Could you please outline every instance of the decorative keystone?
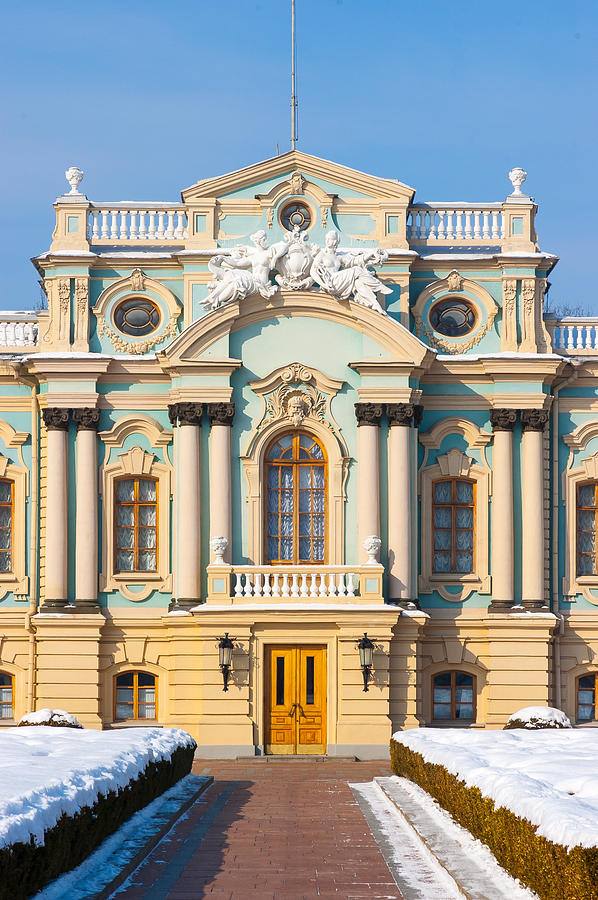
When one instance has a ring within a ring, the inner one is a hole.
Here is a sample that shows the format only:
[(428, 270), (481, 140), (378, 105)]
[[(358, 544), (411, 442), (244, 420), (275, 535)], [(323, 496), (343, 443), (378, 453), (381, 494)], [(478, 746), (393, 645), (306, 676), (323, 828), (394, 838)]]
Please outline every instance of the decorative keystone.
[(76, 408), (72, 410), (72, 418), (79, 431), (85, 430), (92, 431), (97, 431), (99, 426), (100, 416), (100, 410), (93, 408)]
[(229, 542), (227, 538), (223, 536), (215, 536), (210, 539), (210, 548), (215, 557), (212, 565), (226, 565), (223, 557)]
[(512, 431), (517, 421), (517, 410), (506, 408), (496, 408), (490, 410), (490, 419), (493, 431)]
[(70, 415), (70, 408), (48, 407), (42, 411), (43, 420), (45, 425), (48, 430), (60, 430), (67, 431), (69, 427)]
[(207, 414), (211, 425), (225, 425), (232, 426), (235, 412), (235, 406), (234, 402), (220, 402), (216, 403), (211, 403), (207, 404)]
[(378, 565), (378, 554), (380, 550), (382, 542), (378, 536), (374, 535), (370, 535), (365, 538), (363, 542), (363, 546), (368, 556), (367, 565)]
[(542, 432), (548, 420), (548, 411), (537, 409), (525, 409), (520, 411), (520, 415), (523, 431), (533, 431)]
[(70, 166), (65, 172), (65, 177), (71, 188), (68, 194), (73, 195), (79, 195), (83, 196), (79, 190), (79, 186), (83, 179), (84, 175), (84, 171), (75, 166)]
[(355, 403), (355, 413), (358, 426), (365, 425), (370, 425), (379, 426), (383, 411), (382, 404), (366, 403)]
[(527, 177), (527, 173), (522, 167), (515, 167), (510, 171), (508, 176), (512, 184), (514, 189), (510, 196), (513, 197), (523, 197), (528, 198), (522, 193), (521, 188)]

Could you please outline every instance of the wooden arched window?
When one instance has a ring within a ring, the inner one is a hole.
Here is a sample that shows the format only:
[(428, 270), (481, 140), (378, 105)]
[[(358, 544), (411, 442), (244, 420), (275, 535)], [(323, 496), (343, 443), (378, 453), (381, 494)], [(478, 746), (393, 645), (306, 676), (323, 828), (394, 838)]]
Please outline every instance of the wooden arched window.
[(433, 677), (433, 694), (432, 698), (433, 720), (437, 721), (448, 720), (475, 720), (475, 698), (476, 680), (474, 676), (468, 673), (453, 670), (439, 673)]
[(115, 676), (115, 694), (114, 699), (115, 703), (114, 720), (145, 719), (157, 720), (157, 678), (152, 674), (141, 671), (128, 671)]
[(598, 674), (593, 673), (580, 676), (577, 678), (576, 715), (577, 721), (582, 722), (598, 721)]
[(475, 483), (469, 480), (456, 478), (437, 480), (433, 485), (433, 573), (447, 573), (468, 574), (474, 572), (474, 524), (475, 502)]
[(14, 716), (14, 680), (12, 675), (4, 672), (0, 672), (0, 719), (12, 719)]
[(326, 500), (327, 484), (327, 461), (323, 447), (314, 437), (304, 432), (295, 431), (284, 434), (273, 442), (266, 453), (265, 472), (267, 489), (266, 510), (266, 558), (269, 564), (324, 564), (327, 560), (327, 504)]
[(577, 500), (576, 507), (577, 511), (576, 532), (577, 562), (577, 575), (593, 575), (598, 574), (597, 561), (597, 541), (596, 541), (598, 518), (597, 482), (578, 484), (577, 489)]

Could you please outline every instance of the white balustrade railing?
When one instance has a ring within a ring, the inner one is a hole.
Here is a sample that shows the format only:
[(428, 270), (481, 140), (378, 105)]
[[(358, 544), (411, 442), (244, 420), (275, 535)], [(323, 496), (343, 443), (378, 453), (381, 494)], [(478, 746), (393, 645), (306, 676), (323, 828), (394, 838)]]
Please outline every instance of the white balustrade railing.
[(37, 345), (38, 337), (37, 313), (33, 312), (0, 312), (0, 348), (5, 347), (29, 347)]
[(552, 337), (554, 351), (559, 350), (574, 354), (598, 354), (598, 317), (571, 317), (559, 319), (546, 319), (546, 325)]
[(319, 598), (356, 597), (359, 593), (359, 575), (344, 568), (327, 567), (319, 570), (315, 567), (235, 567), (232, 576), (232, 592), (234, 597), (273, 598), (291, 598), (304, 600)]
[(482, 243), (495, 243), (504, 239), (504, 220), (501, 203), (478, 204), (456, 203), (437, 204), (423, 203), (411, 206), (408, 211), (407, 226), (407, 236), (410, 241), (421, 242), (463, 244)]
[(183, 206), (175, 204), (153, 203), (138, 203), (134, 204), (122, 203), (102, 204), (94, 203), (88, 214), (87, 237), (91, 244), (140, 242), (151, 243), (182, 242), (188, 235), (186, 213)]

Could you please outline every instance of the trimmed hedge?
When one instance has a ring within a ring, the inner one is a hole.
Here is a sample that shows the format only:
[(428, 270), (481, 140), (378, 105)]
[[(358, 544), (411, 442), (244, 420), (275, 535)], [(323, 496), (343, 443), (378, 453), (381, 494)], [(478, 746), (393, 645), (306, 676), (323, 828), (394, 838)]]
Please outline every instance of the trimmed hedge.
[(178, 747), (169, 759), (149, 763), (137, 779), (131, 780), (125, 788), (99, 795), (92, 807), (84, 807), (72, 817), (64, 814), (53, 827), (44, 833), (44, 846), (37, 846), (32, 839), (29, 843), (19, 843), (0, 849), (0, 900), (26, 900), (59, 875), (77, 866), (103, 841), (136, 812), (144, 807), (190, 772), (196, 747)]
[(542, 900), (598, 900), (598, 848), (583, 848), (578, 846), (570, 850), (536, 834), (536, 826), (503, 807), (496, 808), (492, 800), (483, 796), (477, 787), (469, 787), (440, 765), (426, 762), (422, 755), (391, 739), (391, 762), (394, 773), (412, 780), (438, 801), (459, 823), (490, 848), (501, 865), (513, 876), (536, 892)]

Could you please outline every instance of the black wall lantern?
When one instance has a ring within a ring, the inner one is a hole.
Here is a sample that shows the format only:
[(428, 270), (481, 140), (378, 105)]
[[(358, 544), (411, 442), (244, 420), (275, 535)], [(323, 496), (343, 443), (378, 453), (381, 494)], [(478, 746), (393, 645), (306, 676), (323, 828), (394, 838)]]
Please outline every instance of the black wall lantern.
[(357, 646), (359, 651), (360, 663), (363, 672), (364, 692), (368, 692), (368, 684), (371, 677), (371, 672), (373, 664), (373, 655), (374, 643), (368, 637), (366, 632), (363, 637), (357, 641)]
[(230, 675), (232, 659), (232, 655), (234, 647), (233, 639), (230, 639), (227, 631), (223, 637), (219, 639), (218, 650), (219, 648), (219, 664), (222, 671), (224, 688), (223, 686), (224, 693), (228, 691), (228, 683)]

